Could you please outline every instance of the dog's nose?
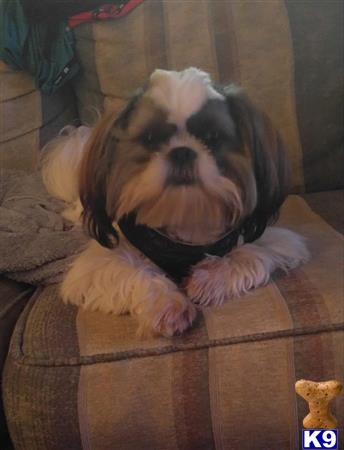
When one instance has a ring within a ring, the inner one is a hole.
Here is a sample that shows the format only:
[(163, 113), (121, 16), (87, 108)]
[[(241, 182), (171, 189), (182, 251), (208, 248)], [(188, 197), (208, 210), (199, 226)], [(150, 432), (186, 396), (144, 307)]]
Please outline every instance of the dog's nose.
[(190, 166), (197, 157), (197, 153), (193, 150), (191, 148), (187, 147), (179, 146), (181, 147), (176, 147), (171, 150), (168, 155), (169, 160), (175, 165), (181, 167), (186, 166)]

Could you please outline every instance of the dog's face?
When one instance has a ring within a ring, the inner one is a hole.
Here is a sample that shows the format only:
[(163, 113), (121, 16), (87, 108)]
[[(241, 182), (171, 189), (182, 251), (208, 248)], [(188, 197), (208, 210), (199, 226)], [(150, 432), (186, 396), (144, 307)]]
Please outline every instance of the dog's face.
[(80, 195), (84, 210), (84, 218), (92, 235), (103, 245), (111, 246), (111, 235), (117, 237), (112, 224), (124, 215), (133, 212), (137, 214), (137, 222), (162, 230), (173, 237), (194, 243), (206, 243), (215, 240), (228, 230), (241, 226), (247, 240), (253, 240), (261, 234), (268, 222), (278, 210), (285, 197), (287, 185), (287, 168), (283, 146), (280, 138), (265, 115), (254, 108), (238, 88), (232, 86), (222, 89), (213, 87), (208, 74), (192, 68), (181, 72), (155, 71), (144, 89), (132, 99), (119, 117), (111, 113), (104, 116), (94, 130), (82, 166), (80, 181)]

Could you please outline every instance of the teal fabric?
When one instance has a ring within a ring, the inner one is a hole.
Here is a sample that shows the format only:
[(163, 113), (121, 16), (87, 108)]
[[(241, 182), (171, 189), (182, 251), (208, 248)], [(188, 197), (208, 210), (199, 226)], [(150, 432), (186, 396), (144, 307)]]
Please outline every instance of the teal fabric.
[(52, 28), (51, 23), (42, 23), (38, 24), (29, 22), (25, 16), (20, 0), (1, 0), (0, 21), (0, 58), (14, 69), (25, 70), (32, 74), (36, 81), (36, 85), (44, 94), (52, 94), (79, 72), (79, 66), (74, 57), (75, 47), (75, 41), (73, 32), (67, 25), (67, 21), (60, 22)]

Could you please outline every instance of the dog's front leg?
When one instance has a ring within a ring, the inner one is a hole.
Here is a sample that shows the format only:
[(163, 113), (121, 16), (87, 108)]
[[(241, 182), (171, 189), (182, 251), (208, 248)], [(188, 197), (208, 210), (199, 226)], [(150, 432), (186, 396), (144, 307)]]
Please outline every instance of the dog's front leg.
[(78, 256), (64, 279), (61, 289), (63, 300), (91, 310), (97, 310), (108, 313), (121, 314), (129, 312), (136, 317), (139, 323), (139, 335), (154, 334), (169, 336), (182, 332), (191, 325), (196, 315), (196, 310), (194, 306), (170, 279), (166, 277), (160, 269), (147, 259), (142, 257), (139, 253), (127, 244), (122, 242), (114, 249), (106, 249), (93, 240), (83, 253)]
[(302, 237), (292, 231), (276, 227), (268, 227), (260, 239), (254, 242), (237, 247), (224, 257), (208, 256), (195, 266), (185, 284), (185, 288), (188, 296), (192, 302), (205, 306), (214, 305), (220, 305), (233, 298), (238, 297), (252, 289), (264, 285), (269, 281), (271, 273), (277, 269), (287, 270), (295, 268), (309, 258), (309, 254)]

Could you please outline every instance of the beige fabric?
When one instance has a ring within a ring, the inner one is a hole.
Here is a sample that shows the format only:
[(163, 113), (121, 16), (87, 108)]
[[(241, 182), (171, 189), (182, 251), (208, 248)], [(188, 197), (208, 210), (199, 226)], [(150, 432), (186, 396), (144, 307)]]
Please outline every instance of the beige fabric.
[[(215, 81), (218, 77), (215, 55), (214, 54), (214, 42), (209, 27), (209, 18), (208, 1), (202, 0), (197, 3), (197, 9), (193, 2), (185, 2), (181, 0), (175, 2), (165, 1), (164, 4), (165, 17), (166, 49), (168, 66), (176, 70), (180, 70), (190, 66), (200, 67), (211, 74)], [(185, 45), (186, 41), (190, 50), (185, 52)]]
[[(281, 132), (288, 147), (292, 168), (294, 190), (300, 191), (304, 183), (303, 177), (302, 152), (296, 115), (295, 100), (293, 54), (292, 41), (288, 24), (285, 4), (283, 0), (269, 0), (262, 2), (234, 2), (232, 7), (239, 63), (240, 77), (240, 82), (257, 105), (267, 112), (276, 126)], [(267, 31), (266, 23), (270, 24)], [(250, 26), (254, 23), (255, 27)]]
[(68, 124), (75, 124), (76, 114), (73, 96), (68, 87), (62, 89), (56, 94), (52, 96), (45, 96), (38, 91), (31, 76), (24, 72), (13, 70), (0, 61), (0, 168), (19, 169), (29, 171), (36, 169), (40, 150), (46, 142), (56, 136), (63, 127)]
[(239, 337), (243, 335), (244, 329), (249, 333), (255, 334), (285, 330), (290, 330), (293, 326), (292, 319), (280, 293), (275, 284), (271, 283), (268, 286), (258, 289), (239, 299), (235, 299), (224, 306), (220, 308), (209, 308), (204, 310), (204, 314), (207, 327), (208, 333), (210, 339), (219, 339), (230, 336), (233, 337)]
[[(306, 202), (299, 197), (294, 196), (291, 201), (287, 201), (284, 207), (279, 223), (283, 226), (287, 226), (296, 230), (306, 238), (311, 255), (310, 261), (300, 269), (300, 275), (303, 279), (304, 288), (308, 291), (313, 285), (313, 294), (319, 296), (318, 305), (323, 304), (328, 312), (330, 322), (335, 323), (344, 322), (344, 278), (342, 265), (344, 261), (344, 245), (343, 236), (335, 230), (317, 214), (313, 212)], [(337, 214), (341, 214), (340, 209)]]
[(17, 97), (0, 104), (1, 124), (0, 133), (1, 131), (1, 141), (4, 142), (14, 138), (19, 135), (22, 135), (39, 128), (42, 122), (42, 115), (40, 101), (40, 93), (35, 90), (22, 96)]
[[(101, 450), (114, 450), (114, 442), (121, 442), (121, 450), (129, 450), (134, 448), (139, 444), (141, 449), (150, 448), (172, 450), (178, 450), (174, 426), (174, 416), (171, 387), (173, 355), (169, 355), (159, 358), (135, 359), (131, 361), (122, 361), (115, 364), (105, 364), (101, 366), (86, 366), (81, 369), (79, 389), (79, 415), (84, 449)], [(111, 389), (104, 389), (104, 386), (112, 386)]]
[(37, 129), (30, 132), (10, 140), (2, 143), (0, 141), (0, 168), (11, 168), (21, 170), (32, 171), (37, 168), (37, 164), (39, 144), (39, 130)]
[[(272, 341), (235, 345), (229, 348), (220, 347), (209, 350), (209, 378), (211, 398), (212, 421), (214, 425), (214, 438), (217, 450), (226, 450), (232, 448), (237, 439), (236, 434), (239, 428), (240, 444), (240, 450), (252, 450), (253, 441), (260, 443), (253, 448), (271, 449), (271, 442), (281, 442), (282, 448), (286, 448), (282, 443), (290, 442), (290, 448), (298, 448), (297, 443), (298, 439), (296, 431), (298, 424), (295, 406), (295, 396), (292, 383), (295, 378), (295, 373), (293, 363), (293, 339), (277, 339)], [(267, 367), (269, 373), (267, 377)]]
[(4, 62), (0, 60), (0, 101), (3, 102), (7, 100), (32, 93), (34, 90), (34, 82), (31, 76), (27, 74), (20, 71), (14, 71), (9, 68)]

